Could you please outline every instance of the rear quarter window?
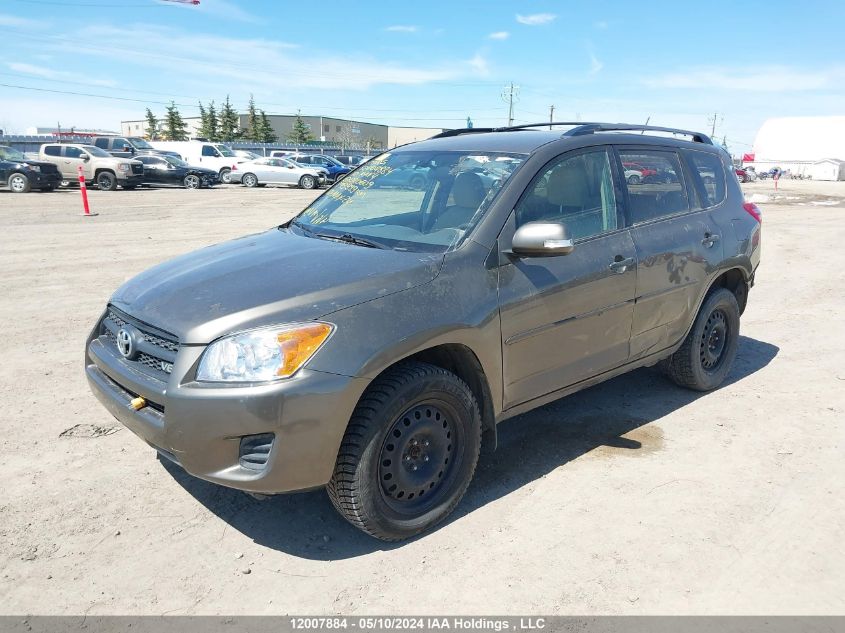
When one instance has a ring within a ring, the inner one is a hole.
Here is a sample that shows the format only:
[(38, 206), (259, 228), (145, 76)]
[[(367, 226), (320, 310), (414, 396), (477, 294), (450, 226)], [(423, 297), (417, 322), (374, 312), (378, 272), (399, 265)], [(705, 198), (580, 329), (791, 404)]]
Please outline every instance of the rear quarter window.
[(692, 151), (684, 151), (689, 161), (692, 174), (697, 183), (704, 208), (713, 207), (723, 202), (726, 197), (726, 177), (724, 167), (719, 156), (710, 152)]

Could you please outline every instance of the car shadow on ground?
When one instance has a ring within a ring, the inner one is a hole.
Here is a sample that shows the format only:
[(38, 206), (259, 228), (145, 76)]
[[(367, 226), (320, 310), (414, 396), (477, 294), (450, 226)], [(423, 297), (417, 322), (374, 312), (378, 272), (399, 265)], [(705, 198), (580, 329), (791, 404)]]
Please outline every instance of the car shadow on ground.
[[(474, 480), (462, 502), (441, 527), (458, 520), (477, 509), (522, 487), (585, 454), (602, 447), (623, 451), (655, 450), (656, 446), (643, 446), (650, 436), (636, 430), (703, 397), (718, 397), (719, 390), (708, 394), (678, 388), (654, 369), (640, 369), (506, 421), (498, 426), (498, 447), (495, 453), (482, 455)], [(351, 526), (336, 513), (323, 490), (300, 494), (281, 495), (264, 500), (254, 499), (241, 492), (196, 479), (163, 458), (161, 462), (181, 486), (201, 503), (231, 526), (265, 547), (313, 560), (333, 560), (349, 558), (403, 546), (373, 539)], [(777, 346), (744, 336), (740, 340), (738, 356), (725, 385), (747, 378), (770, 363), (780, 350)]]

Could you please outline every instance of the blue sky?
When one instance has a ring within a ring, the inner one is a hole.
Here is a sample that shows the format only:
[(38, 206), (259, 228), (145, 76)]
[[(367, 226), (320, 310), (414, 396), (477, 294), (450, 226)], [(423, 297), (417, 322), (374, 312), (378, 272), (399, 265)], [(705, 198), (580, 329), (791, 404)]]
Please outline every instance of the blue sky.
[[(228, 93), (236, 107), (244, 108), (251, 92), (267, 113), (301, 112), (412, 126), (460, 127), (470, 115), (476, 126), (507, 124), (507, 106), (500, 95), (509, 81), (520, 86), (514, 114), (517, 123), (547, 120), (551, 104), (557, 120), (601, 120), (639, 122), (710, 130), (713, 113), (718, 112), (716, 132), (736, 153), (748, 150), (760, 123), (771, 116), (845, 114), (845, 2), (763, 2), (561, 1), (341, 2), (306, 3), (287, 0), (201, 0), (200, 6), (183, 6), (159, 0), (0, 0), (0, 85), (0, 128), (16, 132), (35, 126), (119, 128), (120, 120), (140, 118), (148, 105), (158, 114), (170, 98), (178, 102), (184, 115), (195, 115), (197, 99), (221, 101)], [(46, 90), (85, 93), (98, 96), (70, 95)]]

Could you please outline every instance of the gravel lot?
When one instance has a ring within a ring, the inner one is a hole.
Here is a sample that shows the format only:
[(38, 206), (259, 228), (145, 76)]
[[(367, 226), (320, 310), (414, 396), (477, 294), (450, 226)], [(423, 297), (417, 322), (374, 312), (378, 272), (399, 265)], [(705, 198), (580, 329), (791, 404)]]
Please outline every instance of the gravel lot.
[[(158, 461), (153, 451), (111, 418), (89, 392), (82, 371), (83, 341), (110, 294), (125, 279), (175, 254), (278, 224), (306, 204), (315, 194), (298, 190), (225, 187), (210, 191), (156, 190), (89, 192), (97, 218), (81, 219), (78, 191), (17, 195), (0, 191), (0, 320), (4, 325), (4, 361), (0, 366), (0, 614), (280, 614), (284, 613), (543, 614), (845, 614), (845, 459), (845, 343), (843, 273), (845, 269), (845, 183), (780, 182), (778, 198), (764, 204), (764, 257), (743, 323), (740, 353), (727, 385), (706, 396), (679, 390), (651, 370), (640, 370), (502, 424), (498, 453), (483, 459), (472, 487), (452, 518), (434, 532), (402, 545), (385, 545), (358, 532), (336, 515), (323, 491), (261, 501), (192, 478)], [(770, 181), (746, 186), (749, 195), (772, 196), (774, 184)]]

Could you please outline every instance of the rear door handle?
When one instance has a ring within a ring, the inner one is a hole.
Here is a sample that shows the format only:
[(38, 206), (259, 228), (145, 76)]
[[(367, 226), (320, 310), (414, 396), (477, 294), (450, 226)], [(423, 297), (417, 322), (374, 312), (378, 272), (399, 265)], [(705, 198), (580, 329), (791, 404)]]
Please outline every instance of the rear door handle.
[(720, 239), (720, 235), (712, 234), (707, 233), (702, 241), (702, 243), (706, 248), (710, 248), (716, 244)]
[(626, 258), (624, 259), (619, 259), (613, 262), (609, 266), (610, 270), (616, 273), (624, 273), (629, 266), (633, 266), (635, 262), (634, 258)]

